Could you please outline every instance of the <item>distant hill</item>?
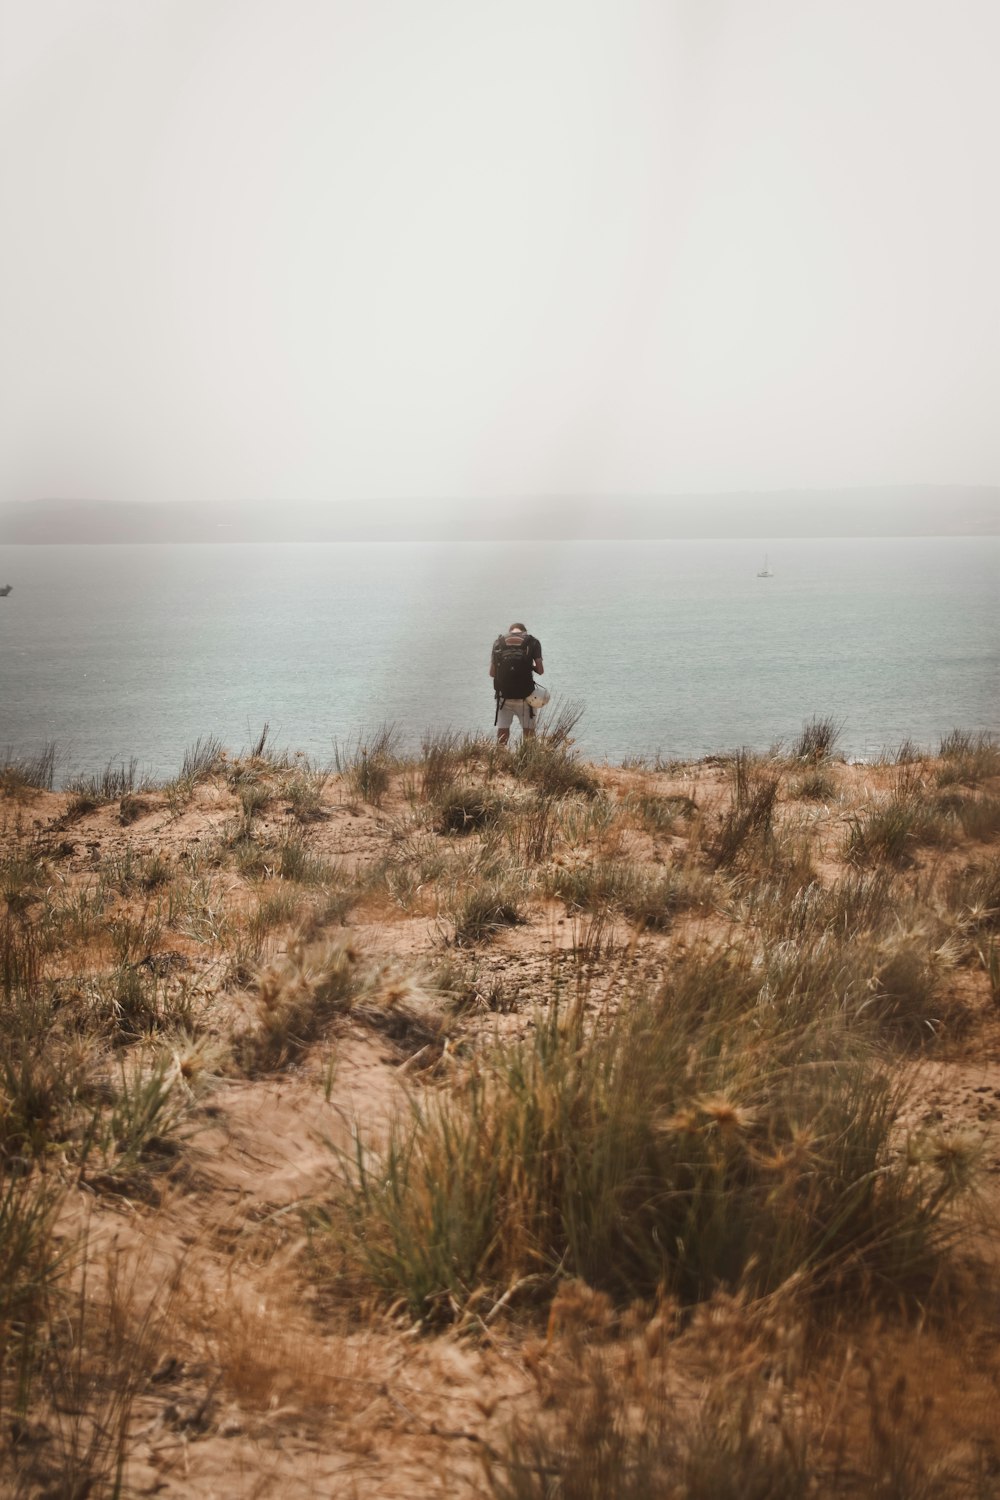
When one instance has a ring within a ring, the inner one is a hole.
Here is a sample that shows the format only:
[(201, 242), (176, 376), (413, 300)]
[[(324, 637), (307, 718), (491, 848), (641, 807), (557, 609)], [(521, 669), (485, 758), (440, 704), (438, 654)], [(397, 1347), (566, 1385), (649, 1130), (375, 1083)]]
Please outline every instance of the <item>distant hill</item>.
[(116, 502), (52, 499), (0, 503), (0, 543), (148, 543), (505, 540), (521, 535), (525, 540), (749, 538), (1000, 534), (1000, 487), (937, 486), (645, 497), (559, 497), (511, 500), (331, 502), (325, 505), (294, 502)]

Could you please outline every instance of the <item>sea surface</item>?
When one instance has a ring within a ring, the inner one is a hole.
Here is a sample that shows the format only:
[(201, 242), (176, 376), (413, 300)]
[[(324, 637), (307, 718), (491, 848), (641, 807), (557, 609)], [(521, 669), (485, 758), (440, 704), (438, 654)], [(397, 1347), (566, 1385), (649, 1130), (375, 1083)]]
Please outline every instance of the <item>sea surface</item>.
[(513, 620), (522, 619), (543, 644), (547, 683), (557, 699), (583, 705), (577, 747), (590, 758), (696, 757), (745, 745), (760, 749), (791, 740), (812, 716), (831, 716), (843, 725), (839, 748), (850, 757), (872, 757), (907, 740), (932, 748), (951, 728), (1000, 731), (1000, 537), (775, 541), (768, 546), (770, 578), (758, 578), (764, 549), (749, 541), (611, 543), (23, 546), (0, 550), (0, 581), (14, 588), (0, 603), (0, 756), (57, 744), (57, 780), (135, 758), (143, 775), (170, 777), (198, 736), (214, 735), (237, 751), (269, 724), (271, 741), (323, 762), (384, 721), (396, 724), (404, 745), (416, 747), (426, 729), (493, 730), (493, 697), (487, 671), (491, 641)]

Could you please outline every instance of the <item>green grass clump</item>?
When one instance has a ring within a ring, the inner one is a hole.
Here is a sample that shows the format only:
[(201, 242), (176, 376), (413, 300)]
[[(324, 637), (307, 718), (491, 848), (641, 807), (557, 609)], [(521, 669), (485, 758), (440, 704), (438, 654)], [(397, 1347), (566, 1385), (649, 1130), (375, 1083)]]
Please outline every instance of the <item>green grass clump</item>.
[(591, 1033), (584, 1025), (582, 1005), (549, 1008), (525, 1042), (499, 1048), (472, 1067), (461, 1094), (415, 1102), (379, 1152), (358, 1147), (348, 1208), (347, 1241), (365, 1272), (388, 1299), (403, 1297), (417, 1318), (448, 1317), (477, 1290), (573, 1274), (624, 1302), (668, 1289), (691, 1303), (722, 1287), (770, 1292), (793, 1277), (807, 1278), (817, 1291), (829, 1285), (883, 1288), (894, 1298), (926, 1290), (948, 1236), (943, 1214), (948, 1186), (899, 1151), (895, 1134), (903, 1093), (845, 1026), (836, 1006), (825, 1013), (817, 991), (786, 981), (784, 995), (764, 994), (752, 969), (720, 955), (685, 965), (660, 992), (635, 995), (607, 1025)]
[(1000, 775), (1000, 748), (993, 735), (983, 732), (975, 733), (966, 731), (954, 730), (942, 739), (939, 754), (943, 763), (937, 771), (938, 784), (943, 786), (959, 784), (975, 786), (987, 779)]
[(621, 903), (624, 916), (646, 931), (668, 931), (679, 912), (699, 907), (705, 903), (707, 889), (706, 883), (693, 877), (693, 872), (673, 868), (663, 873), (640, 876), (625, 893)]
[(543, 884), (545, 893), (563, 900), (569, 912), (619, 913), (643, 929), (667, 931), (678, 911), (704, 908), (710, 900), (712, 877), (686, 867), (675, 866), (651, 872), (628, 860), (595, 859), (591, 863), (552, 867), (546, 872)]
[(916, 850), (923, 845), (942, 841), (946, 834), (946, 826), (941, 816), (928, 804), (915, 797), (895, 795), (888, 800), (850, 818), (850, 829), (844, 851), (846, 859), (860, 866), (885, 863), (899, 867), (910, 862)]
[(436, 815), (435, 826), (439, 832), (462, 834), (484, 829), (496, 822), (502, 810), (502, 800), (487, 788), (461, 783), (443, 786), (436, 798)]
[(793, 796), (803, 800), (828, 801), (836, 795), (836, 783), (827, 771), (817, 768), (808, 772), (795, 782), (791, 790)]
[(133, 757), (126, 765), (124, 761), (117, 765), (110, 761), (101, 773), (92, 775), (75, 777), (68, 784), (68, 789), (73, 795), (68, 811), (70, 817), (82, 815), (108, 803), (128, 798), (136, 791), (138, 760)]
[(690, 821), (697, 814), (697, 805), (691, 797), (683, 794), (640, 793), (633, 800), (637, 821), (643, 830), (654, 835), (670, 835), (676, 832), (680, 824)]
[(561, 899), (569, 911), (590, 911), (610, 907), (623, 908), (634, 896), (642, 880), (637, 866), (624, 860), (598, 859), (584, 863), (554, 866), (546, 872), (543, 888), (546, 894)]
[(453, 907), (454, 923), (454, 941), (459, 947), (488, 940), (506, 927), (518, 925), (525, 920), (521, 882), (509, 877), (488, 875), (473, 880), (459, 891)]
[(294, 771), (284, 782), (282, 792), (288, 803), (289, 809), (298, 822), (303, 824), (321, 821), (327, 818), (328, 814), (323, 804), (323, 794), (330, 776), (330, 768), (323, 766), (313, 766), (304, 756), (296, 759)]
[(562, 741), (536, 736), (523, 739), (510, 757), (510, 769), (517, 779), (531, 784), (550, 797), (564, 797), (575, 793), (590, 797), (597, 796), (599, 784), (591, 771), (575, 758), (567, 744)]
[(0, 767), (0, 793), (10, 795), (27, 790), (51, 790), (53, 786), (56, 758), (56, 746), (54, 742), (50, 742), (37, 751), (17, 754), (8, 749), (3, 763)]
[(731, 775), (732, 795), (730, 807), (723, 816), (708, 848), (709, 855), (716, 868), (724, 869), (751, 864), (766, 856), (772, 843), (774, 812), (780, 780), (747, 749), (737, 751), (733, 758)]
[(155, 977), (148, 969), (124, 961), (108, 973), (98, 977), (91, 983), (89, 1014), (94, 1023), (118, 1045), (124, 1045), (150, 1035), (160, 1028), (162, 1021), (161, 999)]
[(179, 780), (192, 785), (210, 775), (217, 768), (224, 753), (224, 745), (214, 734), (197, 738), (194, 744), (186, 748), (183, 757)]
[(268, 856), (276, 866), (276, 872), (282, 879), (310, 886), (334, 886), (342, 884), (344, 878), (341, 864), (323, 858), (312, 850), (300, 834), (292, 834), (285, 837)]
[(946, 903), (959, 930), (964, 933), (974, 935), (1000, 931), (1000, 859), (994, 859), (983, 867), (973, 867), (956, 873), (949, 882), (945, 892)]
[(821, 718), (815, 717), (804, 724), (801, 732), (791, 749), (791, 755), (795, 760), (816, 763), (829, 759), (833, 754), (844, 725), (830, 716)]
[(393, 773), (398, 763), (397, 749), (399, 741), (399, 732), (395, 725), (384, 724), (375, 730), (361, 734), (342, 748), (334, 747), (334, 760), (337, 772), (341, 775), (350, 793), (372, 806), (379, 807), (389, 790)]
[(266, 784), (256, 781), (244, 781), (237, 787), (237, 791), (245, 824), (248, 828), (253, 819), (265, 811), (273, 801), (273, 789)]
[(957, 818), (965, 835), (980, 842), (989, 842), (995, 839), (1000, 832), (1000, 797), (992, 796), (978, 796), (964, 799), (956, 811)]

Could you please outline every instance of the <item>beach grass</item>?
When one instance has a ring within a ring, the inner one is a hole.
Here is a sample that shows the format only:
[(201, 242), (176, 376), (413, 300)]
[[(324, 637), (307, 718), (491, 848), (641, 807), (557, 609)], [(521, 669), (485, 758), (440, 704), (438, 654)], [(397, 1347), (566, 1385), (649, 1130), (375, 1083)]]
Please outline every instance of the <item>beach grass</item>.
[[(0, 1482), (13, 1493), (114, 1495), (184, 1431), (193, 1493), (208, 1484), (196, 1435), (268, 1445), (288, 1404), (285, 1443), (340, 1443), (356, 1478), (379, 1428), (337, 1373), (371, 1360), (356, 1391), (394, 1389), (388, 1370), (460, 1356), (478, 1364), (474, 1395), (456, 1374), (463, 1415), (412, 1421), (405, 1392), (376, 1419), (414, 1447), (413, 1471), (471, 1496), (728, 1495), (986, 1494), (998, 1440), (977, 1406), (997, 1372), (981, 1360), (997, 1278), (990, 1259), (993, 1043), (1000, 999), (1000, 766), (990, 737), (954, 732), (935, 753), (909, 748), (862, 767), (837, 759), (838, 721), (813, 717), (789, 752), (741, 749), (699, 762), (589, 766), (574, 753), (574, 709), (512, 752), (483, 737), (437, 732), (407, 757), (392, 726), (382, 725), (319, 765), (272, 746), (267, 726), (238, 754), (204, 735), (169, 785), (149, 786), (128, 759), (53, 791), (52, 756), (9, 757), (0, 786), (0, 1334)], [(922, 1392), (934, 1359), (961, 1374), (967, 1401), (938, 1397), (966, 1446), (954, 1462)], [(902, 1392), (886, 1370), (890, 1347), (911, 1373)], [(477, 1459), (453, 1470), (439, 1456), (446, 1441)], [(179, 1266), (194, 1256), (201, 1268), (179, 1303)]]

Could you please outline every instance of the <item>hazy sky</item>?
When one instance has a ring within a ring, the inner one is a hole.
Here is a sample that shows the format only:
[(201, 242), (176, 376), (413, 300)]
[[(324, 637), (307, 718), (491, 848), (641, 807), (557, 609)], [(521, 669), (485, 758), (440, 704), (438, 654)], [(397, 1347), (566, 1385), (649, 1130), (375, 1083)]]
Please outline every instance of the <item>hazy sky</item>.
[(58, 494), (197, 499), (634, 493), (894, 483), (1000, 483), (1000, 212), (997, 198), (999, 0), (0, 0), (0, 499)]

